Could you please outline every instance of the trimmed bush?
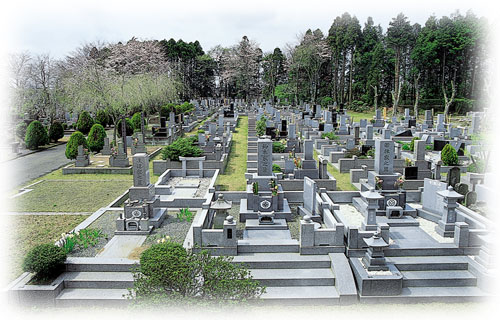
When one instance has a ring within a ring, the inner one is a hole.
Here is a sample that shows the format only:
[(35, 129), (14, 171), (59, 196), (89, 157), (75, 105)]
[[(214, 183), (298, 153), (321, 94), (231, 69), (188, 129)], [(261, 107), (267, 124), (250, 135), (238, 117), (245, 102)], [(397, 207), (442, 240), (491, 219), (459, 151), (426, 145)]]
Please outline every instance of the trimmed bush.
[(27, 148), (32, 150), (36, 149), (40, 146), (45, 145), (49, 143), (49, 139), (47, 131), (39, 121), (35, 120), (29, 124), (27, 128), (25, 138), (25, 143)]
[(130, 289), (127, 298), (131, 298), (136, 305), (142, 305), (162, 307), (177, 304), (184, 307), (195, 304), (206, 307), (210, 304), (219, 305), (226, 305), (230, 303), (243, 302), (253, 299), (257, 299), (265, 290), (257, 281), (253, 280), (248, 269), (238, 264), (232, 264), (232, 257), (213, 257), (206, 251), (195, 253), (186, 250), (179, 244), (164, 239), (143, 252), (140, 259), (140, 264), (134, 273), (134, 286)]
[(272, 152), (275, 153), (281, 153), (285, 152), (286, 146), (280, 142), (275, 141), (274, 143), (273, 141)]
[(456, 151), (450, 144), (446, 144), (442, 150), (441, 153), (441, 160), (444, 166), (454, 166), (459, 164), (458, 161), (458, 155)]
[(84, 148), (88, 148), (87, 142), (84, 135), (80, 132), (79, 131), (75, 131), (70, 137), (70, 138), (66, 146), (66, 149), (65, 154), (68, 159), (76, 159), (77, 155), (78, 155), (78, 145), (83, 145)]
[(60, 139), (64, 137), (64, 130), (63, 126), (60, 122), (54, 121), (56, 122), (53, 122), (49, 129), (48, 134), (49, 138), (53, 141), (56, 142)]
[(409, 146), (411, 151), (414, 151), (414, 143), (416, 140), (420, 140), (420, 138), (416, 137), (414, 137), (411, 141)]
[(88, 136), (87, 141), (88, 146), (91, 151), (96, 152), (100, 152), (104, 145), (104, 139), (106, 136), (106, 132), (104, 128), (101, 124), (94, 124), (91, 129)]
[(136, 112), (132, 117), (131, 119), (132, 125), (134, 129), (134, 131), (137, 131), (141, 129), (141, 114), (140, 112)]
[(265, 134), (266, 130), (266, 123), (267, 119), (264, 115), (260, 120), (256, 122), (256, 132), (258, 136), (261, 136)]
[(273, 164), (272, 167), (272, 172), (278, 173), (282, 172), (281, 167), (277, 164)]
[(94, 123), (93, 119), (87, 111), (83, 111), (79, 116), (76, 129), (85, 135), (88, 134), (91, 128)]
[(101, 124), (104, 128), (108, 126), (110, 123), (109, 115), (108, 114), (104, 109), (100, 109), (97, 113), (95, 118), (95, 122)]
[(168, 120), (170, 112), (175, 110), (175, 104), (171, 103), (170, 103), (166, 105), (161, 107), (160, 110), (160, 117), (166, 117)]
[(328, 138), (330, 140), (337, 140), (339, 139), (338, 136), (337, 136), (332, 132), (321, 133), (321, 138)]
[(187, 138), (180, 138), (176, 140), (171, 144), (163, 148), (162, 153), (162, 159), (164, 160), (179, 161), (179, 156), (186, 157), (198, 157), (203, 154), (203, 150), (198, 147), (193, 145), (196, 137), (192, 136)]
[[(134, 129), (131, 120), (128, 118), (125, 119), (126, 129), (126, 135), (131, 137), (134, 132)], [(122, 120), (120, 119), (117, 124), (117, 133), (119, 137), (122, 137)]]
[(23, 121), (16, 125), (16, 134), (20, 139), (24, 139), (26, 135), (27, 128), (27, 124)]
[(55, 244), (43, 244), (35, 247), (29, 251), (24, 260), (22, 267), (25, 272), (31, 272), (35, 273), (35, 278), (40, 279), (49, 279), (58, 276), (64, 269), (64, 263), (66, 259), (66, 253), (64, 249), (54, 245)]

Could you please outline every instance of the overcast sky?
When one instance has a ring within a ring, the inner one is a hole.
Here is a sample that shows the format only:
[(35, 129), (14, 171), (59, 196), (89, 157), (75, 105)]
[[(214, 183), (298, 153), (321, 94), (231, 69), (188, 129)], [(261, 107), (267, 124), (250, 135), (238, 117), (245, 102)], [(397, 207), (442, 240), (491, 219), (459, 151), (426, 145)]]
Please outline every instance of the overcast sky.
[(270, 51), (277, 46), (282, 47), (287, 43), (296, 41), (296, 35), (310, 28), (319, 28), (326, 34), (335, 17), (346, 11), (356, 16), (363, 26), (368, 16), (372, 16), (376, 24), (381, 24), (384, 30), (391, 19), (401, 11), (413, 22), (423, 24), (430, 15), (435, 14), (438, 18), (458, 10), (463, 14), (471, 8), (477, 16), (486, 16), (495, 11), (487, 1), (451, 1), (427, 0), (375, 1), (336, 0), (324, 1), (313, 0), (263, 1), (259, 0), (237, 1), (205, 1), (177, 0), (172, 4), (167, 0), (160, 1), (138, 0), (131, 2), (125, 1), (87, 0), (83, 1), (57, 0), (32, 1), (14, 0), (3, 11), (6, 19), (2, 19), (3, 31), (7, 31), (7, 48), (9, 52), (29, 51), (35, 53), (49, 53), (56, 57), (62, 57), (79, 45), (88, 41), (103, 40), (112, 42), (129, 40), (132, 36), (144, 39), (182, 39), (186, 41), (199, 40), (205, 51), (218, 44), (229, 46), (237, 43), (244, 34), (258, 43), (264, 51)]

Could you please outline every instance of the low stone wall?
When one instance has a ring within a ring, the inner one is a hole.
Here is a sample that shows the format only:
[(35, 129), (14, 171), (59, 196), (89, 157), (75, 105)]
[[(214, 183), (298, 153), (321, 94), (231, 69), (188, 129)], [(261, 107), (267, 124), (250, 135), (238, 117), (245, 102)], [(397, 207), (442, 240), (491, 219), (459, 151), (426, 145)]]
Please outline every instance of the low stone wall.
[(74, 164), (67, 165), (69, 166), (64, 167), (62, 171), (63, 175), (72, 174), (128, 174), (128, 175), (132, 174), (132, 166), (127, 167), (123, 168), (115, 167), (107, 167), (109, 168), (101, 167), (74, 167)]
[[(282, 185), (284, 191), (303, 191), (304, 184), (304, 180), (302, 179), (295, 179), (293, 180), (279, 180), (278, 183)], [(335, 191), (336, 189), (336, 180), (334, 179), (313, 179), (316, 183), (318, 189), (323, 188), (324, 188), (328, 191)]]
[[(164, 160), (153, 160), (153, 173), (156, 175), (160, 175), (167, 170), (172, 169), (178, 170), (182, 169), (182, 162), (178, 161)], [(217, 161), (218, 160), (204, 160), (203, 164), (204, 171), (205, 169), (220, 170), (221, 173), (224, 173), (225, 168), (227, 164), (228, 158), (228, 154), (223, 154), (221, 160)], [(197, 170), (199, 165), (197, 161), (188, 161), (186, 164), (189, 173), (190, 169)]]

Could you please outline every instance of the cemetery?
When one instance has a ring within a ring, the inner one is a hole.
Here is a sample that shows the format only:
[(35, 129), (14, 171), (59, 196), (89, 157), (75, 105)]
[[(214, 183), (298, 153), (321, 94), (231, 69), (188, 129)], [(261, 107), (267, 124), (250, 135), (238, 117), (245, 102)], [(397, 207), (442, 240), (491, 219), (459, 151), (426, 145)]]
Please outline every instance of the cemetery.
[[(123, 81), (120, 99), (108, 93), (118, 89), (111, 86), (103, 92), (66, 97), (68, 101), (94, 96), (85, 107), (74, 105), (51, 114), (34, 112), (13, 116), (21, 131), (14, 134), (11, 159), (31, 159), (28, 152), (43, 154), (52, 148), (61, 157), (48, 169), (8, 191), (10, 215), (19, 222), (15, 228), (27, 243), (14, 253), (12, 274), (4, 291), (12, 305), (57, 308), (119, 308), (136, 306), (145, 301), (204, 303), (246, 302), (265, 305), (330, 306), (377, 304), (481, 303), (495, 296), (496, 225), (492, 221), (493, 177), (490, 155), (490, 109), (481, 101), (467, 98), (463, 87), (470, 84), (442, 84), (444, 99), (426, 96), (419, 102), (418, 74), (415, 85), (407, 78), (403, 94), (398, 73), (383, 84), (361, 80), (369, 74), (361, 74), (352, 79), (354, 53), (342, 62), (345, 73), (321, 80), (319, 70), (310, 84), (294, 77), (309, 67), (291, 65), (283, 80), (272, 79), (276, 61), (288, 59), (278, 50), (235, 68), (236, 61), (215, 72), (229, 57), (215, 61), (215, 53), (205, 54), (200, 44), (179, 40), (143, 41), (133, 38), (127, 43), (108, 44), (110, 48), (86, 47), (81, 60), (102, 58), (102, 77)], [(231, 60), (263, 51), (245, 36), (240, 44), (219, 54), (232, 54)], [(319, 30), (306, 32), (296, 49), (318, 40), (329, 50), (335, 29), (325, 38)], [(232, 76), (255, 62), (260, 85), (253, 83), (255, 75)], [(44, 239), (27, 240), (43, 228)], [(30, 170), (36, 171), (39, 163), (32, 159)], [(434, 71), (426, 70), (428, 84)], [(44, 219), (20, 216), (48, 216)], [(69, 57), (67, 65), (78, 59)], [(454, 101), (457, 89), (461, 98)], [(149, 52), (147, 60), (140, 52)]]

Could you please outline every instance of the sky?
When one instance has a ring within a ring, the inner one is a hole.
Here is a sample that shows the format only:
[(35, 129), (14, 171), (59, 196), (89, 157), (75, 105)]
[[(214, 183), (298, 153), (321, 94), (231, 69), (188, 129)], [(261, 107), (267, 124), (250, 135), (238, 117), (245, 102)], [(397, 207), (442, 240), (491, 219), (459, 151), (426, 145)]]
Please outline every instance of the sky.
[(400, 12), (404, 13), (412, 23), (418, 22), (423, 25), (429, 16), (434, 14), (438, 17), (449, 15), (457, 10), (464, 14), (470, 9), (478, 16), (485, 16), (493, 20), (492, 14), (497, 11), (491, 1), (448, 1), (430, 0), (392, 1), (348, 1), (290, 0), (286, 1), (258, 0), (244, 1), (210, 0), (202, 1), (184, 0), (172, 2), (167, 0), (160, 1), (146, 0), (135, 1), (95, 0), (78, 1), (66, 0), (50, 0), (38, 1), (16, 0), (2, 6), (2, 15), (0, 24), (4, 48), (7, 53), (27, 51), (34, 53), (48, 53), (57, 58), (61, 58), (83, 43), (101, 40), (110, 42), (127, 41), (133, 36), (143, 39), (182, 39), (187, 42), (198, 40), (206, 51), (218, 44), (229, 46), (236, 44), (244, 34), (258, 43), (264, 52), (272, 51), (277, 46), (283, 48), (286, 43), (293, 43), (297, 41), (297, 36), (309, 29), (319, 28), (326, 34), (334, 19), (345, 12), (355, 15), (363, 26), (369, 15), (385, 29), (390, 21)]

